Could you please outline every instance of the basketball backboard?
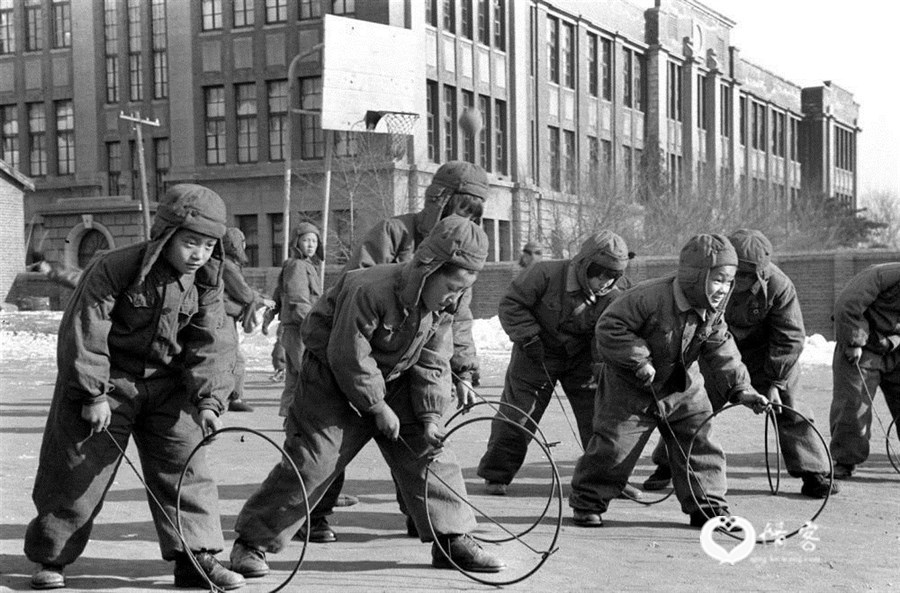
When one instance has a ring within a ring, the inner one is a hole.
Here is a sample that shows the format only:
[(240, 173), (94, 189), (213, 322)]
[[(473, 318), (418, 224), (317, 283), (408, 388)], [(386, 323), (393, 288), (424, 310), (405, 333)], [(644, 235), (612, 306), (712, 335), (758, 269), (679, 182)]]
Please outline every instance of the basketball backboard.
[[(324, 35), (321, 122), (323, 129), (347, 131), (361, 131), (366, 129), (365, 117), (368, 112), (397, 112), (419, 114), (424, 112), (425, 94), (424, 57), (416, 34), (408, 29), (327, 14), (324, 18)], [(382, 123), (374, 131), (387, 132)]]

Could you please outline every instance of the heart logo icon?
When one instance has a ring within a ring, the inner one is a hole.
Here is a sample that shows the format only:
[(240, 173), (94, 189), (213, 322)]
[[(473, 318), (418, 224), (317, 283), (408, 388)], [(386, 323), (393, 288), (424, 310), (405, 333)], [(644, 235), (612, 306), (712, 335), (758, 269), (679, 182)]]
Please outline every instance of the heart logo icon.
[[(700, 535), (701, 546), (705, 553), (722, 564), (728, 564), (732, 565), (746, 558), (751, 554), (756, 543), (756, 533), (752, 524), (745, 517), (733, 516), (714, 516), (703, 525)], [(731, 550), (726, 549), (713, 540), (713, 533), (718, 530), (737, 535), (742, 531), (743, 539)]]

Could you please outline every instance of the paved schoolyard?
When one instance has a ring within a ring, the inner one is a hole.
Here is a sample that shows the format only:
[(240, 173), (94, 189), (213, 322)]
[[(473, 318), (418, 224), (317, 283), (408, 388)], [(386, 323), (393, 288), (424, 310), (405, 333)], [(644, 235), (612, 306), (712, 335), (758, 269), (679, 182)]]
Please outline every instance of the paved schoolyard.
[[(721, 565), (702, 551), (697, 530), (691, 529), (673, 498), (648, 508), (626, 500), (613, 502), (602, 529), (583, 529), (571, 525), (569, 508), (563, 502), (562, 525), (555, 551), (536, 575), (508, 589), (529, 592), (604, 590), (615, 591), (900, 591), (900, 476), (891, 468), (884, 451), (884, 435), (875, 424), (871, 459), (816, 520), (812, 539), (790, 538), (781, 546), (757, 546), (749, 557), (734, 565)], [(346, 491), (360, 497), (360, 505), (338, 511), (331, 519), (340, 540), (333, 544), (309, 546), (302, 569), (286, 590), (350, 592), (492, 590), (455, 572), (430, 569), (429, 547), (405, 536), (388, 470), (371, 443), (348, 469)], [(30, 499), (42, 431), (54, 381), (54, 368), (48, 363), (21, 364), (0, 362), (0, 590), (27, 590), (31, 566), (22, 555), (22, 537), (34, 511)], [(143, 486), (123, 462), (84, 556), (67, 570), (70, 590), (131, 592), (173, 589), (170, 565), (160, 559)], [(759, 532), (767, 526), (797, 529), (819, 508), (819, 502), (799, 497), (799, 481), (783, 475), (778, 496), (770, 495), (765, 473), (763, 421), (744, 409), (723, 413), (714, 431), (728, 452), (731, 511), (748, 519)], [(513, 532), (519, 532), (531, 525), (546, 505), (550, 470), (535, 446), (508, 497), (484, 497), (474, 469), (486, 443), (489, 423), (477, 420), (456, 432), (449, 442), (464, 467), (472, 500)], [(228, 434), (211, 446), (227, 538), (240, 506), (277, 459), (277, 450), (253, 435)], [(280, 443), (280, 420), (276, 414), (280, 386), (269, 382), (265, 371), (250, 372), (247, 400), (257, 407), (252, 414), (228, 414), (226, 424), (256, 428)], [(544, 521), (526, 537), (530, 548), (515, 542), (489, 546), (509, 561), (511, 570), (485, 579), (509, 579), (530, 569), (550, 544), (558, 511), (554, 500)], [(552, 449), (566, 492), (578, 450), (561, 406), (553, 402), (541, 426), (549, 441), (560, 441)], [(803, 390), (822, 426), (830, 399), (830, 371), (822, 366), (805, 369)], [(302, 548), (295, 543), (282, 554), (269, 557), (275, 573), (266, 579), (251, 581), (245, 592), (272, 591), (290, 570)], [(483, 395), (496, 402), (505, 362), (502, 357), (486, 357)], [(651, 471), (645, 456), (637, 468), (637, 481)], [(481, 531), (496, 537), (497, 529), (485, 524)], [(882, 419), (889, 420), (882, 400), (877, 407)], [(720, 538), (719, 543), (728, 549), (735, 545)], [(137, 463), (134, 446), (127, 453)]]

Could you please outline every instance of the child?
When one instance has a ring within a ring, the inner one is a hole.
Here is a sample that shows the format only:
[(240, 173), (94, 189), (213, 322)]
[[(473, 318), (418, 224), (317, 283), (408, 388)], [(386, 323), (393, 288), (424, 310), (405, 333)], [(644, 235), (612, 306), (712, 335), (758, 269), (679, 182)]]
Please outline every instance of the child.
[(292, 256), (283, 264), (275, 294), (279, 297), (280, 341), (285, 353), (285, 383), (280, 402), (279, 416), (283, 417), (287, 416), (298, 387), (299, 371), (304, 351), (304, 346), (300, 336), (300, 326), (322, 294), (322, 286), (317, 265), (324, 259), (318, 227), (308, 222), (302, 222), (293, 230), (289, 247)]
[[(703, 387), (696, 362), (701, 356), (715, 373), (723, 394), (762, 413), (768, 401), (754, 390), (723, 317), (738, 262), (735, 250), (723, 235), (697, 235), (682, 248), (677, 274), (643, 282), (626, 292), (608, 307), (597, 322), (595, 339), (602, 363), (590, 443), (575, 467), (569, 503), (574, 511), (574, 523), (587, 527), (603, 526), (601, 516), (625, 485), (646, 442), (658, 424), (665, 427), (661, 432), (669, 449), (686, 453), (692, 436), (697, 433), (690, 459), (691, 474), (686, 473), (683, 454), (672, 465), (676, 494), (692, 526), (701, 527), (711, 516), (728, 514), (725, 498), (725, 459), (721, 448), (710, 440), (710, 423), (700, 426), (713, 411)], [(690, 494), (687, 480), (691, 480), (697, 503)]]
[[(900, 264), (895, 262), (868, 267), (851, 279), (838, 296), (834, 310), (836, 345), (833, 360), (833, 399), (830, 411), (831, 442), (830, 448), (834, 464), (834, 478), (850, 479), (857, 465), (868, 459), (872, 416), (872, 399), (880, 386), (893, 419), (900, 418)], [(900, 421), (895, 427), (900, 436)]]
[(424, 500), (426, 470), (439, 477), (428, 481), (429, 513), (438, 536), (432, 550), (432, 566), (450, 568), (438, 545), (466, 570), (486, 572), (501, 571), (506, 565), (486, 552), (467, 534), (476, 525), (470, 506), (446, 490), (445, 483), (462, 496), (466, 490), (459, 464), (442, 442), (438, 422), (452, 398), (449, 362), (452, 351), (450, 327), (454, 305), (475, 280), (487, 256), (488, 240), (480, 226), (454, 215), (439, 222), (417, 250), (413, 260), (404, 264), (377, 266), (344, 274), (306, 318), (301, 332), (307, 349), (300, 372), (300, 387), (287, 419), (285, 447), (299, 469), (310, 498), (304, 501), (292, 470), (284, 463), (277, 464), (255, 494), (244, 504), (235, 526), (238, 536), (231, 553), (232, 568), (250, 578), (268, 574), (265, 552), (280, 552), (301, 525), (307, 504), (314, 507), (334, 479), (370, 440), (375, 440), (394, 475), (424, 542), (430, 539)]
[(529, 241), (523, 246), (518, 263), (519, 268), (523, 271), (533, 264), (543, 261), (543, 255), (541, 246), (534, 242)]
[[(805, 332), (799, 300), (792, 281), (777, 265), (771, 262), (772, 245), (760, 231), (740, 229), (728, 237), (737, 252), (738, 264), (734, 288), (725, 310), (725, 318), (754, 386), (774, 404), (781, 402), (811, 419), (813, 414), (801, 404), (797, 390), (800, 376), (798, 360), (805, 344)], [(827, 455), (811, 425), (790, 412), (783, 412), (778, 419), (778, 433), (788, 473), (802, 479), (801, 494), (813, 498), (824, 498), (829, 492), (829, 466)], [(663, 442), (659, 442), (652, 456), (659, 466), (644, 485), (647, 490), (657, 490), (665, 487), (672, 478)], [(708, 388), (713, 409), (719, 409), (726, 404), (723, 394), (715, 392), (716, 381), (710, 380)], [(701, 372), (706, 376), (711, 376), (701, 358)], [(836, 485), (830, 492), (838, 492)]]
[[(552, 398), (556, 383), (560, 382), (572, 407), (583, 447), (590, 441), (594, 407), (593, 360), (592, 345), (595, 324), (599, 316), (620, 293), (616, 285), (628, 266), (628, 250), (624, 240), (613, 232), (601, 231), (585, 241), (573, 259), (536, 262), (522, 272), (510, 285), (499, 305), (500, 322), (514, 344), (500, 401), (512, 404), (528, 413), (535, 424), (539, 422)], [(478, 466), (478, 475), (484, 478), (488, 494), (503, 495), (524, 461), (530, 438), (505, 422), (494, 420), (487, 448)], [(514, 411), (504, 407), (497, 416), (519, 421)], [(537, 427), (529, 423), (524, 426), (533, 432)]]
[(174, 522), (177, 482), (188, 456), (204, 435), (221, 427), (220, 417), (232, 388), (233, 344), (226, 336), (223, 295), (221, 238), (225, 232), (226, 210), (221, 197), (203, 186), (183, 184), (170, 187), (156, 215), (149, 241), (119, 248), (95, 257), (84, 272), (61, 320), (57, 350), (58, 376), (43, 440), (33, 495), (38, 514), (28, 527), (25, 539), (25, 555), (37, 565), (30, 585), (37, 590), (65, 587), (64, 567), (78, 559), (89, 540), (92, 524), (115, 475), (130, 436), (134, 435), (146, 482), (165, 509), (150, 506), (164, 560), (174, 560), (176, 587), (209, 587), (205, 578), (195, 570), (187, 553), (193, 553), (209, 580), (225, 590), (243, 586), (243, 577), (222, 567), (214, 556), (223, 546), (216, 487), (209, 473), (202, 451), (196, 456), (182, 486), (181, 516), (189, 550), (185, 550), (176, 532), (163, 513)]
[(222, 241), (224, 253), (224, 268), (223, 272), (224, 288), (224, 309), (230, 320), (229, 329), (234, 328), (231, 336), (235, 343), (236, 360), (235, 369), (235, 387), (229, 399), (228, 410), (236, 412), (252, 412), (254, 408), (243, 400), (244, 382), (246, 371), (246, 361), (240, 346), (242, 330), (242, 321), (256, 309), (273, 303), (264, 298), (246, 282), (242, 272), (242, 267), (247, 261), (245, 239), (243, 232), (237, 228), (232, 227), (227, 229)]

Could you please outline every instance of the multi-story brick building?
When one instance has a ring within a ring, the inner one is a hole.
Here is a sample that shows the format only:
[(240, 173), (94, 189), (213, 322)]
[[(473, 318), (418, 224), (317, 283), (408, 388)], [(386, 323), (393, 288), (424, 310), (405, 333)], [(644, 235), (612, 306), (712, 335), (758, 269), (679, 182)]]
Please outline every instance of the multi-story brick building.
[[(657, 162), (669, 185), (678, 191), (706, 191), (787, 205), (802, 191), (835, 198), (850, 207), (856, 207), (856, 143), (858, 108), (850, 93), (832, 84), (803, 89), (745, 60), (729, 40), (735, 22), (693, 0), (658, 0), (647, 10), (624, 0), (425, 0), (421, 3), (396, 0), (203, 0), (0, 0), (0, 157), (35, 179), (36, 191), (26, 200), (26, 219), (50, 232), (46, 254), (76, 265), (98, 247), (126, 243), (140, 238), (140, 177), (133, 125), (119, 117), (124, 111), (160, 122), (144, 128), (149, 197), (154, 200), (173, 182), (194, 181), (211, 186), (225, 197), (234, 224), (245, 230), (253, 265), (270, 266), (280, 262), (286, 121), (292, 116), (294, 169), (292, 216), (320, 218), (324, 137), (314, 114), (290, 115), (290, 105), (314, 109), (321, 96), (321, 65), (315, 53), (298, 63), (296, 84), (288, 85), (287, 70), (293, 58), (321, 41), (321, 17), (326, 12), (414, 30), (423, 49), (421, 120), (404, 158), (372, 161), (359, 171), (361, 141), (346, 133), (336, 135), (330, 253), (333, 258), (375, 219), (419, 207), (421, 192), (440, 163), (455, 157), (481, 163), (490, 173), (496, 196), (487, 204), (485, 226), (492, 241), (492, 260), (512, 260), (528, 238), (552, 242), (559, 256), (567, 244), (554, 240), (554, 229), (579, 222), (585, 193), (630, 190), (639, 183), (647, 162)], [(477, 135), (468, 135), (457, 124), (464, 107), (479, 108), (485, 125)]]

